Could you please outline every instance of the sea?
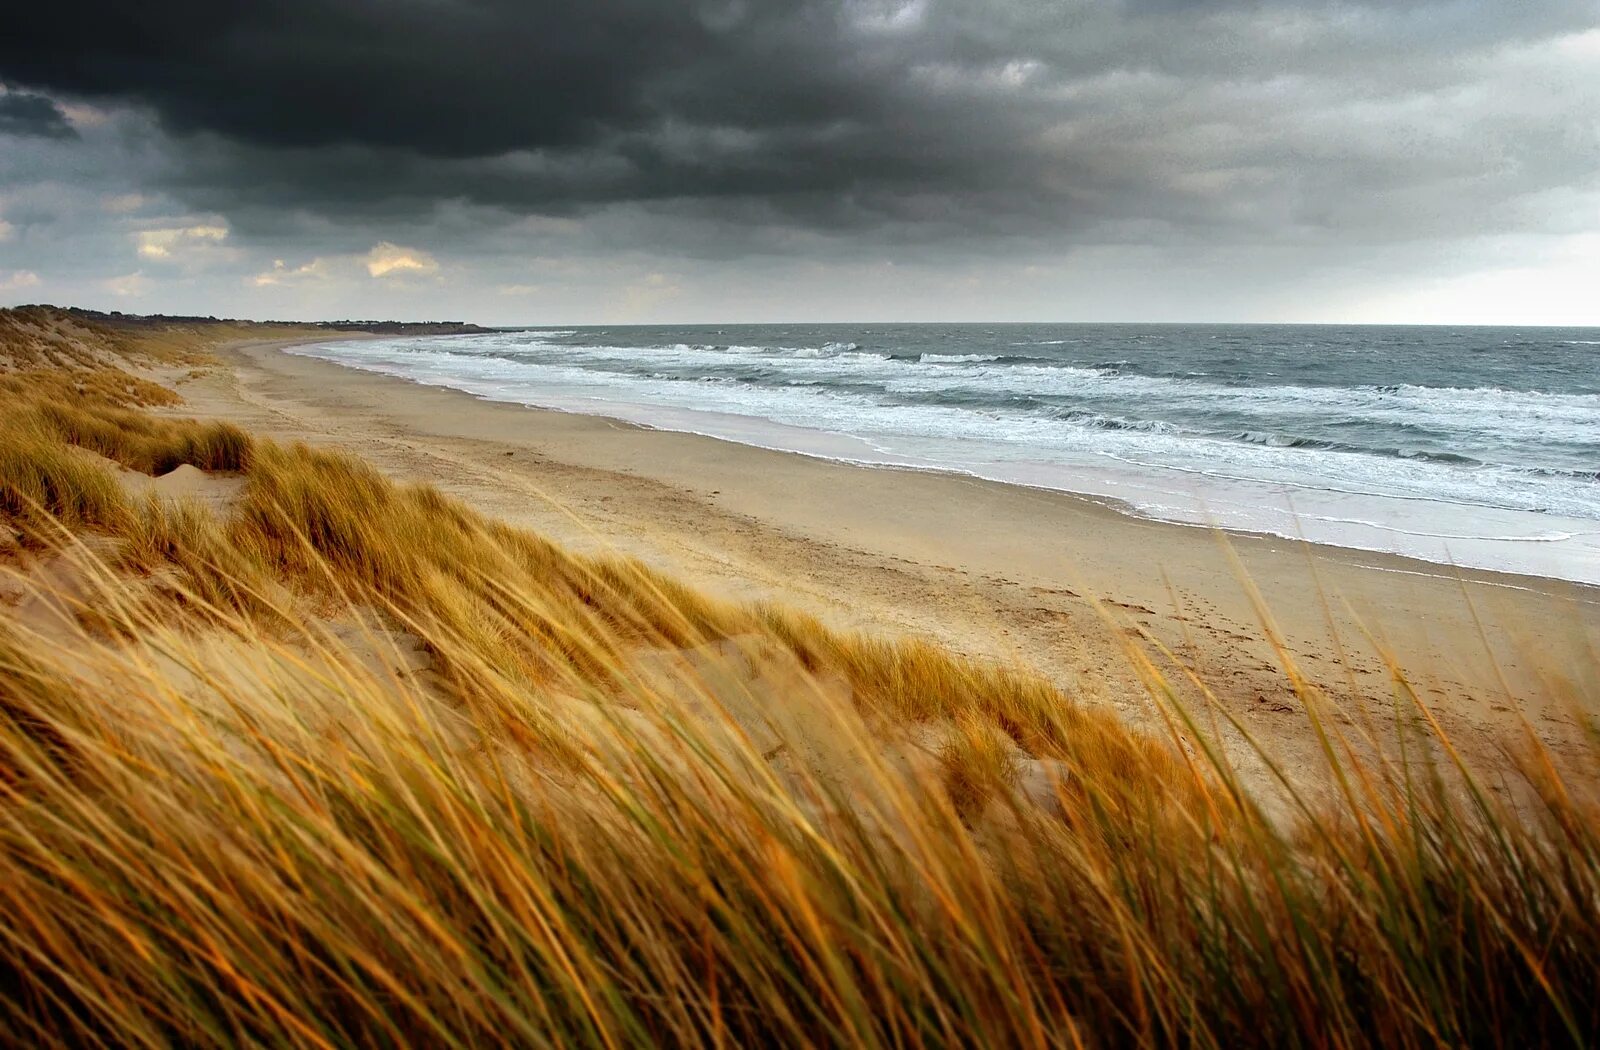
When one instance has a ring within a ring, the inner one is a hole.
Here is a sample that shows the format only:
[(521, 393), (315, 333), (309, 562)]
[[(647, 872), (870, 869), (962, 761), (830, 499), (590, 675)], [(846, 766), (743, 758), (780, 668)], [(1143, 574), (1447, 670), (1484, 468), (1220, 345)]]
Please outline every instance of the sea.
[(297, 347), (297, 353), (495, 400), (596, 415), (814, 456), (880, 466), (949, 472), (1102, 498), (1133, 515), (1408, 556), (1428, 562), (1600, 584), (1600, 329), (1256, 325), (1027, 324), (782, 324), (532, 328), (453, 336), (386, 339)]

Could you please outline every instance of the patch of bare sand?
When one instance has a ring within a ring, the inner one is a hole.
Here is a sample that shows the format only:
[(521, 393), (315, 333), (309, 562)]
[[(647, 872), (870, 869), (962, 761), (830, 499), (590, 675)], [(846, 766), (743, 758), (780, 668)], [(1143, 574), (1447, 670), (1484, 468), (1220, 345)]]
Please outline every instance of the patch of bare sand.
[(208, 472), (184, 463), (166, 474), (155, 477), (118, 467), (118, 478), (130, 495), (139, 496), (150, 494), (167, 503), (192, 501), (204, 504), (219, 512), (225, 513), (236, 503), (246, 483), (242, 476)]

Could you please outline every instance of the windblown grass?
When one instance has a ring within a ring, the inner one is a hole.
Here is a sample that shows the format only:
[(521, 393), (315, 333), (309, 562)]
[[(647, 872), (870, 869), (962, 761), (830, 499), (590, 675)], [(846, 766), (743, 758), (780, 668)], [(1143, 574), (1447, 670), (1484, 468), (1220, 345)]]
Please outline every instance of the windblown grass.
[(30, 531), (49, 524), (76, 525), (125, 526), (130, 522), (130, 510), (122, 487), (98, 464), (61, 441), (58, 436), (29, 419), (0, 424), (0, 522), (9, 522)]
[[(839, 634), (791, 611), (721, 604), (628, 560), (584, 558), (481, 517), (430, 488), (395, 485), (358, 461), (107, 406), (69, 415), (42, 408), (0, 431), (0, 511), (76, 564), (90, 591), (79, 625), (55, 636), (0, 613), (0, 1029), (35, 1045), (924, 1045), (1394, 1045), (1587, 1043), (1600, 1031), (1600, 836), (1588, 780), (1572, 780), (1530, 742), (1515, 793), (1494, 792), (1465, 767), (1422, 760), (1364, 766), (1329, 732), (1341, 803), (1278, 825), (1258, 814), (1149, 664), (1153, 698), (1197, 749), (1139, 735), (1036, 678), (914, 644)], [(180, 462), (245, 472), (247, 486), (230, 514), (123, 498), (110, 472), (67, 441), (142, 471)], [(669, 684), (639, 671), (641, 653), (702, 652), (739, 642), (780, 652), (800, 670), (785, 695), (729, 695), (704, 661)], [(1018, 757), (1058, 761), (1064, 773), (1048, 800), (1021, 790)], [(945, 745), (925, 763), (906, 758), (905, 729), (945, 725)], [(428, 672), (395, 671), (395, 634), (414, 637), (432, 659)], [(739, 712), (748, 704), (777, 705), (778, 747)], [(118, 538), (119, 550), (96, 558), (70, 538), (86, 527)], [(809, 735), (780, 728), (803, 711), (817, 713)], [(1396, 669), (1397, 699), (1427, 713)], [(171, 577), (160, 602), (148, 594), (152, 573)]]
[(84, 370), (70, 371), (54, 369), (26, 371), (0, 375), (0, 397), (11, 403), (31, 401), (61, 405), (75, 404), (157, 406), (178, 404), (180, 398), (167, 388), (114, 367), (108, 366)]
[(132, 470), (159, 476), (185, 463), (203, 470), (238, 471), (248, 467), (253, 442), (240, 428), (226, 422), (206, 423), (155, 417), (135, 410), (85, 407), (45, 402), (34, 409), (41, 424), (62, 440), (115, 461)]
[(265, 338), (311, 332), (307, 328), (283, 324), (192, 319), (127, 317), (114, 320), (82, 311), (41, 305), (0, 309), (0, 374), (26, 372), (63, 372), (75, 378), (109, 369), (125, 376), (124, 367), (145, 365), (177, 367), (215, 364), (214, 348), (224, 341), (251, 338)]

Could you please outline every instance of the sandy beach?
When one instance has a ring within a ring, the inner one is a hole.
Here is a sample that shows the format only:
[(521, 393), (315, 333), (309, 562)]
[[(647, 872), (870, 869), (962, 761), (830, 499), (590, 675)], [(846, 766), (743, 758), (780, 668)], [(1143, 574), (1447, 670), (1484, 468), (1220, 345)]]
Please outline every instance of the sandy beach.
[[(1325, 688), (1337, 704), (1336, 724), (1389, 739), (1397, 716), (1413, 723), (1416, 711), (1401, 703), (1380, 651), (1392, 653), (1460, 748), (1487, 757), (1520, 736), (1523, 719), (1558, 754), (1575, 753), (1580, 734), (1568, 698), (1593, 692), (1600, 648), (1600, 594), (1590, 588), (1536, 578), (1467, 571), (1391, 556), (1141, 520), (1095, 500), (942, 474), (855, 466), (584, 416), (497, 403), (285, 353), (283, 341), (255, 341), (226, 349), (227, 368), (181, 383), (186, 413), (236, 420), (261, 435), (353, 450), (395, 477), (429, 482), (485, 511), (578, 547), (631, 553), (727, 598), (795, 603), (839, 627), (930, 637), (960, 652), (1030, 665), (1090, 702), (1111, 705), (1136, 725), (1158, 717), (1127, 657), (1128, 640), (1140, 638), (1191, 702), (1201, 694), (1182, 680), (1192, 672), (1250, 735), (1262, 741), (1294, 771), (1317, 767), (1317, 743), (1258, 614), (1257, 590), (1297, 671)], [(1233, 748), (1248, 768), (1249, 748)]]

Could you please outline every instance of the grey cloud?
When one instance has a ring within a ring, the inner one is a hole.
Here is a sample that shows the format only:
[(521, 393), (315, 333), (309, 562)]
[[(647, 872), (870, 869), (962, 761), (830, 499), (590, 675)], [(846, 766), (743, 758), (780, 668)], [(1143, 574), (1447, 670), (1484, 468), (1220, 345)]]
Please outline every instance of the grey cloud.
[(76, 137), (77, 133), (55, 102), (47, 97), (22, 91), (7, 91), (0, 95), (0, 135), (27, 136), (62, 139)]
[(1227, 0), (1042, 3), (1031, 0), (593, 0), (581, 4), (511, 0), (402, 0), (388, 4), (275, 0), (249, 5), (158, 0), (146, 5), (31, 5), (14, 14), (0, 45), (0, 76), (61, 98), (92, 101), (148, 133), (83, 143), (83, 150), (137, 149), (142, 177), (195, 211), (227, 216), (240, 242), (351, 250), (399, 222), (438, 236), (442, 248), (518, 249), (504, 230), (526, 215), (583, 220), (561, 243), (568, 250), (617, 251), (670, 238), (676, 250), (712, 259), (755, 253), (922, 251), (933, 257), (1020, 246), (1394, 244), (1558, 226), (1571, 218), (1544, 201), (1596, 188), (1600, 99), (1592, 67), (1551, 52), (1553, 40), (1597, 25), (1593, 2)]

